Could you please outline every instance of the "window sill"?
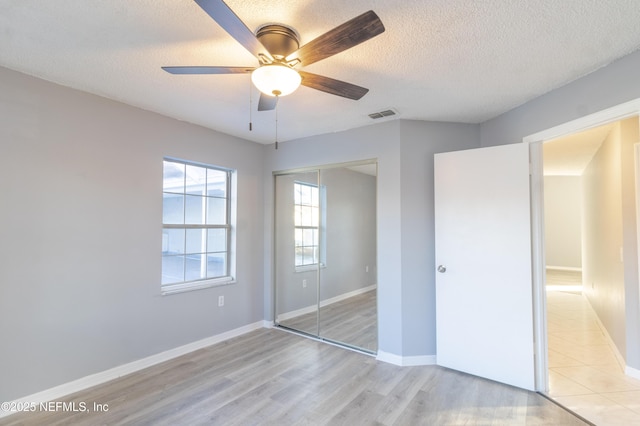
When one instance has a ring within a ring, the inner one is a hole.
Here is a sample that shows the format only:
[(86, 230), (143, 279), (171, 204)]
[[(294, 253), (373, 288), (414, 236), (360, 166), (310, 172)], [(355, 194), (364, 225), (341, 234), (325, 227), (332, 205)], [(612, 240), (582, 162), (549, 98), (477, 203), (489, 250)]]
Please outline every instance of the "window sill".
[[(310, 272), (316, 271), (318, 269), (318, 265), (316, 264), (312, 264), (314, 265), (299, 266), (295, 267), (295, 273), (299, 273)], [(327, 266), (323, 263), (320, 264), (320, 269), (323, 269)]]
[(234, 278), (229, 276), (220, 278), (194, 281), (163, 286), (161, 289), (161, 294), (162, 296), (192, 291), (233, 284), (236, 282)]

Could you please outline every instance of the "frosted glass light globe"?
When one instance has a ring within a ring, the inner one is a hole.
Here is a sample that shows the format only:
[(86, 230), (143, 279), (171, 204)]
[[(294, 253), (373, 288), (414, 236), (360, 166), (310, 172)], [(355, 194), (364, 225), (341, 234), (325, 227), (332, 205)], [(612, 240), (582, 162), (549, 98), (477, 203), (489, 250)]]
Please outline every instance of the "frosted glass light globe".
[(302, 78), (297, 71), (285, 65), (277, 64), (270, 64), (261, 66), (253, 71), (251, 77), (253, 84), (263, 93), (270, 96), (285, 96), (295, 91), (300, 86)]

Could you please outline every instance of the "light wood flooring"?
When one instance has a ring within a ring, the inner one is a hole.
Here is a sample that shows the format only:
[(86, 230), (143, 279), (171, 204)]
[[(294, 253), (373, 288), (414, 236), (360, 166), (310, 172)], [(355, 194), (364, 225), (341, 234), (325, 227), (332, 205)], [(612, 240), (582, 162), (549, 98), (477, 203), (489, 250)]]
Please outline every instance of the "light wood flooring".
[[(614, 349), (598, 324), (595, 313), (580, 292), (564, 291), (547, 291), (548, 342), (550, 394), (555, 400), (589, 420), (600, 426), (640, 425), (640, 381), (625, 375), (615, 355)], [(581, 273), (547, 271), (547, 283), (560, 290), (581, 284)]]
[[(319, 337), (342, 343), (374, 353), (377, 351), (377, 321), (376, 290), (371, 290), (366, 292), (320, 308), (320, 318)], [(288, 319), (279, 323), (283, 326), (315, 335), (318, 333), (318, 313), (313, 312)]]
[(43, 412), (17, 414), (0, 420), (1, 425), (310, 425), (579, 425), (586, 424), (541, 395), (436, 366), (400, 367), (377, 361), (373, 357), (323, 343), (275, 329), (260, 329), (70, 396), (66, 401), (85, 402), (89, 408), (95, 403), (108, 407), (108, 411), (87, 413)]

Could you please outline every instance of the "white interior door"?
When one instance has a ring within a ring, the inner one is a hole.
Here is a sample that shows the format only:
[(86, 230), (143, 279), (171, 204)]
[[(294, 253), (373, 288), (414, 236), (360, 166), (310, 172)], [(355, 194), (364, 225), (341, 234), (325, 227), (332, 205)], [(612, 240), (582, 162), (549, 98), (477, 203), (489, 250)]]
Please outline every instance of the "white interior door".
[(436, 274), (437, 363), (443, 366), (531, 390), (535, 388), (531, 248), (529, 161), (528, 144), (518, 144), (437, 154), (435, 160), (436, 265), (439, 270)]

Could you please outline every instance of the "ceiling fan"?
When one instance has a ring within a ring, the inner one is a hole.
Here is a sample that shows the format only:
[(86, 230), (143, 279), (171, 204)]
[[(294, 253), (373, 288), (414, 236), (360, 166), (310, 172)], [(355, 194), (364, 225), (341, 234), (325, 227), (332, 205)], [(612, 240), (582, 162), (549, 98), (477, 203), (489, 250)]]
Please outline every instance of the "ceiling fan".
[(357, 100), (364, 96), (369, 89), (331, 78), (294, 69), (298, 65), (305, 66), (337, 54), (381, 34), (385, 29), (378, 16), (372, 11), (366, 12), (342, 24), (300, 47), (298, 34), (293, 28), (280, 24), (267, 24), (258, 28), (255, 35), (222, 0), (193, 0), (237, 41), (258, 59), (259, 67), (215, 66), (166, 66), (161, 68), (172, 74), (251, 74), (252, 81), (261, 92), (258, 107), (259, 111), (271, 110), (275, 109), (279, 96), (284, 96), (296, 90), (300, 84), (320, 91), (350, 99)]

